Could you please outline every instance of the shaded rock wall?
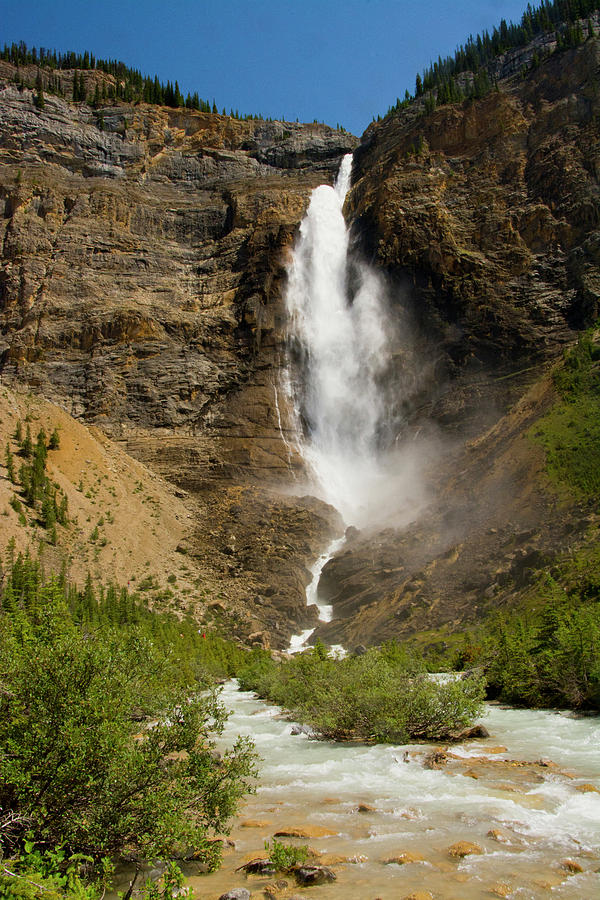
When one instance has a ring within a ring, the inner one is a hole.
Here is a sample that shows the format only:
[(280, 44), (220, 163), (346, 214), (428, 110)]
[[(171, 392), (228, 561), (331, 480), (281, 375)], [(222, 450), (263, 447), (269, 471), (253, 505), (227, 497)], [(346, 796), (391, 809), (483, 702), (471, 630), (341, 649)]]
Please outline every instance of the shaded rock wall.
[(599, 179), (600, 149), (598, 78), (600, 67), (600, 41), (591, 39), (579, 48), (551, 56), (524, 78), (517, 74), (505, 79), (484, 100), (443, 106), (426, 116), (421, 102), (368, 128), (355, 155), (354, 187), (348, 206), (357, 234), (367, 254), (398, 279), (410, 282), (421, 320), (442, 341), (448, 370), (455, 375), (466, 367), (506, 363), (512, 367), (553, 354), (572, 334), (571, 329), (598, 315), (599, 300), (596, 247), (600, 233)]

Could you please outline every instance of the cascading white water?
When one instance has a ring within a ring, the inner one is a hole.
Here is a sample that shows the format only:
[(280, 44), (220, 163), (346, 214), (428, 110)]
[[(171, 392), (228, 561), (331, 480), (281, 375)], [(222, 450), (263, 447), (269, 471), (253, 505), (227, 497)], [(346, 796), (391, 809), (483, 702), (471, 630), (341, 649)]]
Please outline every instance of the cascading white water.
[(315, 474), (322, 496), (339, 510), (347, 524), (363, 525), (380, 503), (387, 477), (378, 448), (378, 437), (386, 413), (379, 381), (388, 361), (388, 324), (382, 284), (376, 274), (365, 266), (353, 261), (350, 279), (349, 236), (342, 210), (350, 182), (352, 155), (347, 155), (343, 160), (335, 186), (322, 185), (313, 192), (308, 211), (300, 227), (300, 234), (290, 267), (286, 297), (291, 344), (297, 365), (296, 381), (292, 383), (293, 400), (304, 427), (303, 455)]
[[(401, 305), (397, 302), (395, 318), (389, 312), (385, 286), (380, 276), (352, 253), (349, 233), (343, 214), (344, 201), (350, 185), (352, 156), (343, 159), (335, 186), (321, 185), (313, 192), (289, 266), (286, 305), (289, 322), (290, 365), (284, 382), (296, 413), (299, 448), (315, 479), (314, 491), (338, 510), (346, 524), (362, 527), (406, 524), (413, 519), (425, 500), (420, 469), (428, 451), (424, 443), (400, 439), (403, 386), (410, 396), (410, 378), (402, 385), (402, 365), (397, 363), (399, 346), (406, 350), (410, 342), (408, 334), (401, 335), (396, 323)], [(317, 602), (319, 576), (328, 559), (342, 544), (338, 540), (313, 568), (313, 580), (307, 590), (307, 604), (317, 603), (322, 622), (329, 619)], [(290, 647), (293, 653), (305, 648), (314, 628), (293, 637)]]

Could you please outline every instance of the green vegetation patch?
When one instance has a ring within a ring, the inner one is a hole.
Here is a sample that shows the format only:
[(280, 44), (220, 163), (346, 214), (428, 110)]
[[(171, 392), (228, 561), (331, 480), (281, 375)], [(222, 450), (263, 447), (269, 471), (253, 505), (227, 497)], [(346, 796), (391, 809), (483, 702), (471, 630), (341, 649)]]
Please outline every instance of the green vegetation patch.
[[(244, 653), (224, 639), (199, 632), (195, 623), (151, 611), (125, 590), (112, 586), (95, 589), (90, 577), (81, 591), (61, 577), (45, 578), (37, 561), (10, 551), (0, 596), (0, 854), (5, 866), (0, 872), (0, 897), (36, 896), (96, 897), (94, 883), (104, 881), (110, 860), (126, 853), (138, 861), (178, 857), (191, 853), (211, 869), (219, 864), (221, 843), (211, 839), (226, 832), (242, 796), (252, 789), (256, 759), (251, 742), (241, 737), (223, 753), (216, 753), (215, 741), (222, 732), (226, 713), (213, 686), (213, 674), (227, 675)], [(170, 896), (167, 882), (162, 893), (155, 889), (152, 897)]]
[(556, 561), (549, 572), (542, 572), (523, 598), (523, 605), (519, 610), (498, 612), (470, 634), (465, 634), (461, 648), (453, 648), (449, 662), (455, 669), (481, 665), (488, 682), (488, 696), (513, 704), (530, 707), (563, 707), (600, 710), (600, 547), (598, 528), (590, 530), (587, 545)]
[(393, 642), (378, 649), (372, 648), (363, 655), (337, 659), (331, 658), (323, 644), (317, 643), (315, 647), (287, 661), (276, 663), (266, 654), (254, 654), (251, 663), (239, 676), (243, 686), (285, 708), (324, 737), (336, 740), (354, 740), (402, 743), (412, 740), (436, 740), (445, 738), (469, 725), (481, 713), (484, 688), (483, 680), (476, 677), (462, 681), (436, 682), (423, 670), (422, 664)]
[(581, 496), (594, 497), (600, 496), (600, 342), (597, 334), (587, 333), (580, 338), (577, 345), (566, 353), (563, 367), (555, 372), (554, 380), (560, 399), (529, 433), (531, 438), (540, 444), (545, 449), (547, 473), (555, 484), (569, 488)]

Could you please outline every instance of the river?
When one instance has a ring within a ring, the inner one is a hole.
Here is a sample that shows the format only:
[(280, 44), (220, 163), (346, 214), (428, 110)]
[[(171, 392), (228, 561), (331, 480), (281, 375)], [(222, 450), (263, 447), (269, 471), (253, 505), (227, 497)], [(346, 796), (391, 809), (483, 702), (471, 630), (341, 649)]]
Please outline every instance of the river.
[[(332, 835), (306, 839), (282, 838), (287, 843), (307, 844), (324, 854), (322, 862), (331, 863), (338, 879), (332, 884), (299, 889), (288, 876), (289, 890), (279, 895), (351, 900), (403, 898), (418, 890), (429, 891), (435, 900), (467, 900), (497, 896), (523, 898), (557, 897), (590, 900), (598, 896), (600, 859), (600, 719), (546, 711), (515, 710), (489, 704), (483, 721), (491, 736), (449, 748), (452, 754), (438, 770), (423, 767), (431, 746), (343, 745), (291, 734), (292, 724), (282, 716), (279, 709), (238, 690), (234, 681), (224, 687), (223, 700), (232, 711), (223, 740), (229, 744), (237, 734), (251, 735), (263, 760), (257, 793), (249, 798), (231, 833), (235, 848), (227, 848), (223, 869), (209, 876), (192, 877), (190, 883), (198, 897), (215, 900), (227, 889), (246, 886), (256, 898), (277, 879), (244, 875), (234, 870), (250, 857), (265, 856), (264, 845), (278, 830), (322, 828)], [(449, 848), (460, 840), (476, 844), (482, 852), (461, 859), (450, 856)], [(386, 859), (410, 853), (423, 859), (405, 864), (384, 864)]]

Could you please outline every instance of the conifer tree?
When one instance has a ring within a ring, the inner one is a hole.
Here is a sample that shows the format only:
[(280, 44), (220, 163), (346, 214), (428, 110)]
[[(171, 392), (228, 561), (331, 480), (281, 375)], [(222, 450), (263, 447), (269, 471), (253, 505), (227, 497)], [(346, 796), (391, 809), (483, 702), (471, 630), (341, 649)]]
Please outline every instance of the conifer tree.
[(30, 427), (28, 423), (26, 430), (25, 438), (22, 442), (21, 447), (22, 455), (27, 459), (31, 458), (33, 451), (33, 444), (31, 436)]
[(13, 455), (11, 451), (9, 442), (6, 443), (5, 458), (5, 463), (7, 470), (7, 475), (11, 483), (15, 484), (17, 480), (14, 467), (14, 460)]

